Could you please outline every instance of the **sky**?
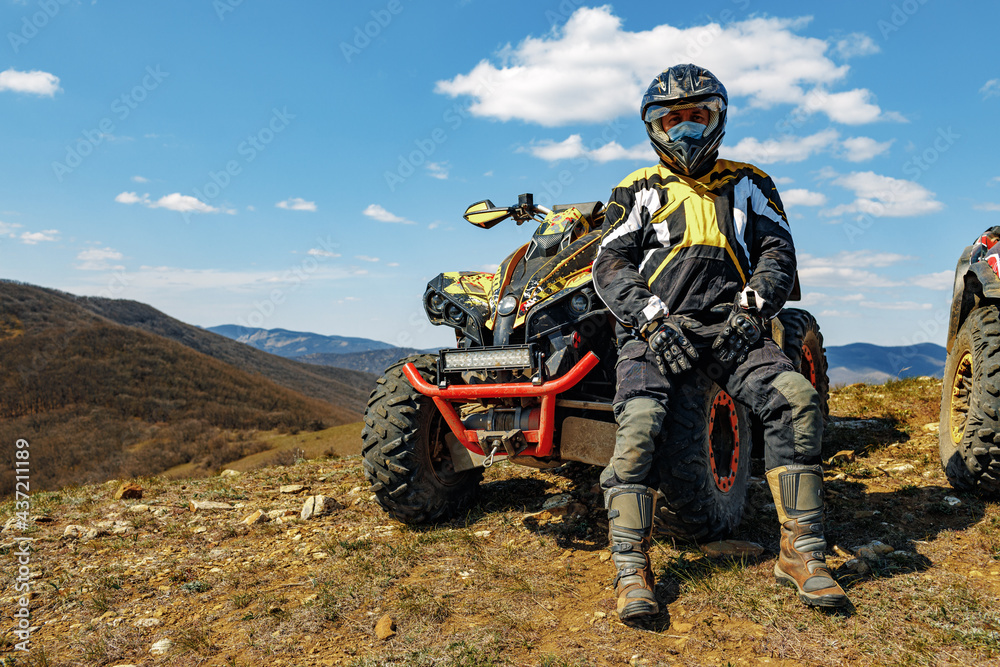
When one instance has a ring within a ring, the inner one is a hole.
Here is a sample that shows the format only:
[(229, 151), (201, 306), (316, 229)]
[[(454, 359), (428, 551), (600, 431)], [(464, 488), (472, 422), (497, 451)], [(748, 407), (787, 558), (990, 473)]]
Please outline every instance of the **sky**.
[(804, 306), (817, 317), (828, 345), (945, 343), (954, 267), (962, 249), (1000, 219), (1000, 135), (992, 125), (1000, 111), (1000, 64), (994, 52), (1000, 4), (984, 1), (956, 6), (936, 0), (818, 3), (711, 0), (695, 3), (536, 1), (357, 2), (233, 0), (114, 2), (107, 0), (0, 0), (0, 276), (78, 294), (138, 300), (197, 326), (232, 324), (378, 339), (399, 346), (432, 347), (453, 344), (452, 330), (427, 324), (420, 300), (427, 282), (443, 270), (490, 271), (534, 230), (507, 221), (489, 231), (473, 227), (460, 217), (467, 205), (484, 198), (506, 206), (528, 191), (542, 204), (606, 201), (612, 187), (632, 171), (657, 162), (637, 113), (642, 93), (658, 71), (690, 61), (712, 70), (729, 90), (730, 110), (721, 157), (753, 163), (774, 177), (788, 213), (798, 255)]

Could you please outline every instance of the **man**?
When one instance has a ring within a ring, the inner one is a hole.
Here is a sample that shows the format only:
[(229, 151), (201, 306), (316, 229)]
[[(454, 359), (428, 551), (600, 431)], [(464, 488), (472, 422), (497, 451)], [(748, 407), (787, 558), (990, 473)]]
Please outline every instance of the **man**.
[(659, 613), (648, 552), (655, 493), (648, 485), (655, 445), (667, 423), (672, 390), (698, 372), (707, 373), (764, 423), (766, 477), (774, 497), (781, 528), (780, 555), (774, 568), (777, 580), (795, 586), (801, 599), (808, 605), (831, 607), (846, 605), (848, 599), (827, 568), (824, 553), (822, 469), (819, 464), (823, 420), (816, 391), (767, 335), (769, 320), (781, 309), (793, 286), (796, 262), (788, 223), (772, 179), (752, 165), (716, 159), (726, 124), (727, 93), (721, 82), (707, 70), (690, 64), (671, 67), (655, 78), (642, 100), (641, 116), (661, 163), (629, 174), (613, 191), (607, 209), (601, 246), (593, 266), (594, 288), (618, 321), (616, 332), (619, 348), (614, 409), (618, 428), (614, 457), (600, 477), (608, 510), (619, 618), (626, 622)]

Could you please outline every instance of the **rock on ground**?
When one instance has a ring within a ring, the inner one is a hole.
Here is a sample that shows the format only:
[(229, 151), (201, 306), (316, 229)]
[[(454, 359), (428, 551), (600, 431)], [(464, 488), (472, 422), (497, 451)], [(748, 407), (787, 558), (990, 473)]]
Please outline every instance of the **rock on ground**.
[(376, 625), (375, 630), (376, 635), (379, 640), (385, 640), (395, 635), (395, 621), (388, 615), (383, 615)]
[(114, 495), (114, 500), (133, 499), (141, 499), (143, 496), (143, 489), (139, 484), (132, 482), (127, 482), (120, 485)]
[(191, 512), (202, 511), (230, 510), (234, 509), (232, 505), (223, 502), (209, 501), (203, 501), (189, 500), (189, 508)]
[(308, 497), (305, 502), (301, 511), (300, 516), (303, 520), (307, 520), (311, 518), (325, 515), (331, 513), (333, 510), (343, 508), (334, 498), (322, 495), (317, 495)]

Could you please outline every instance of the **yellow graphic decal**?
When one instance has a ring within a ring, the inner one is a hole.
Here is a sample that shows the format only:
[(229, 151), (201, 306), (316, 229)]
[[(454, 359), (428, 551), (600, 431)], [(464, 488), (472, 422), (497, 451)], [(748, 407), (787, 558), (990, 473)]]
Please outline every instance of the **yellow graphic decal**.
[(565, 233), (566, 229), (574, 225), (583, 218), (582, 213), (574, 207), (561, 211), (547, 214), (536, 232), (536, 235), (546, 236), (553, 235), (561, 235)]
[(684, 209), (685, 227), (684, 235), (680, 243), (670, 249), (669, 253), (647, 282), (651, 285), (667, 265), (682, 249), (697, 246), (704, 246), (724, 248), (745, 284), (746, 277), (734, 251), (719, 226), (715, 206), (716, 196), (708, 193), (700, 194), (684, 182), (677, 181), (665, 184), (670, 196), (667, 205), (655, 214), (650, 223), (654, 224), (663, 221), (683, 204)]

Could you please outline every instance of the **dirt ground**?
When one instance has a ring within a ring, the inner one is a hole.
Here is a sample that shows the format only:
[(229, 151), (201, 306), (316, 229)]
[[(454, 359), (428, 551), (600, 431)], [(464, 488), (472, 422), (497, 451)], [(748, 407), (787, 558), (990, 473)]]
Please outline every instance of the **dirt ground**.
[[(315, 460), (198, 480), (140, 479), (142, 499), (113, 500), (118, 482), (33, 495), (29, 529), (8, 528), (0, 537), (3, 609), (1, 665), (460, 665), (468, 667), (498, 665), (1000, 665), (1000, 511), (996, 502), (953, 491), (939, 468), (936, 427), (941, 381), (918, 379), (877, 386), (855, 385), (833, 392), (825, 445), (830, 561), (854, 605), (834, 614), (806, 608), (772, 577), (779, 539), (770, 495), (759, 475), (752, 481), (746, 516), (733, 539), (755, 541), (766, 549), (759, 558), (715, 559), (692, 546), (659, 539), (652, 555), (663, 613), (643, 627), (626, 627), (616, 619), (601, 497), (594, 490), (598, 470), (577, 463), (544, 472), (502, 463), (489, 470), (478, 501), (464, 517), (436, 527), (409, 527), (390, 520), (372, 498), (357, 456)], [(33, 538), (30, 566), (31, 651), (15, 651), (17, 553), (20, 537)], [(320, 494), (333, 499), (325, 515), (303, 520), (299, 515), (306, 497)], [(875, 539), (893, 550), (851, 563), (855, 550)], [(191, 501), (225, 503), (229, 508), (191, 510)], [(258, 510), (271, 513), (258, 523), (243, 523)], [(7, 501), (0, 516), (13, 516), (13, 502)]]

